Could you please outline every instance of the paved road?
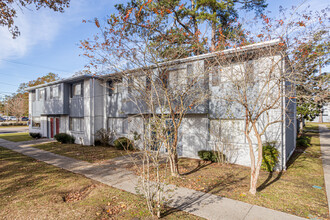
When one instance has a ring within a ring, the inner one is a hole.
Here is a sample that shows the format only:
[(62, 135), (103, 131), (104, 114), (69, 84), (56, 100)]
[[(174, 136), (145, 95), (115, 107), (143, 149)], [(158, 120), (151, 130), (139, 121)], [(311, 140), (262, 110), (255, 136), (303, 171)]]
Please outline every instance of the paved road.
[(4, 127), (0, 126), (0, 134), (5, 133), (15, 133), (24, 132), (28, 132), (28, 127), (26, 126), (10, 127), (2, 126)]

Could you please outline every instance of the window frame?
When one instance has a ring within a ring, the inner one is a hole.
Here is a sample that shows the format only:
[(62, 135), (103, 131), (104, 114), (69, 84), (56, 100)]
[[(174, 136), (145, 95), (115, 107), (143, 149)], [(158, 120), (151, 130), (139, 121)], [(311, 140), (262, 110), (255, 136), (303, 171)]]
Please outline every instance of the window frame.
[(35, 102), (37, 97), (36, 96), (36, 90), (32, 90), (34, 91), (31, 91), (31, 101), (34, 102)]
[(170, 75), (170, 71), (166, 69), (162, 69), (164, 70), (161, 70), (161, 72), (159, 76), (160, 80), (161, 83), (163, 88), (167, 89), (169, 87)]
[[(50, 89), (50, 97), (51, 99), (56, 98), (60, 97), (59, 96), (59, 87), (57, 84), (56, 86), (52, 86)], [(56, 95), (55, 97), (54, 91), (56, 91), (57, 89)]]
[[(41, 117), (39, 116), (32, 116), (31, 119), (31, 127), (35, 129), (40, 129), (41, 127)], [(35, 118), (38, 118), (39, 120), (39, 122), (35, 122)], [(35, 125), (38, 124), (38, 126)]]
[(43, 89), (39, 89), (38, 92), (38, 101), (45, 100), (46, 94), (45, 88), (41, 88)]
[[(83, 132), (84, 130), (84, 117), (69, 117), (69, 131), (72, 132)], [(74, 125), (75, 122), (76, 124), (78, 120), (79, 121), (79, 127), (77, 127), (78, 125)]]
[[(75, 83), (71, 84), (71, 98), (76, 97), (83, 97), (84, 92), (83, 91), (84, 87), (83, 82), (77, 82), (79, 83)], [(80, 94), (78, 95), (75, 94), (75, 87), (79, 85), (80, 87)]]
[(109, 79), (107, 83), (109, 88), (108, 89), (108, 95), (111, 96), (115, 94), (118, 94), (119, 92), (119, 87), (124, 86), (122, 85), (123, 81), (123, 78), (121, 77), (114, 77), (113, 79)]

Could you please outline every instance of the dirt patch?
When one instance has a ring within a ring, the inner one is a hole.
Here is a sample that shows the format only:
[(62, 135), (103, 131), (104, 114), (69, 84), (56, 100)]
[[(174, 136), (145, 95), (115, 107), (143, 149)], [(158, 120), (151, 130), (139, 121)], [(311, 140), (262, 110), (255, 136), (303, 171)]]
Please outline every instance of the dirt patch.
[(74, 202), (82, 200), (88, 196), (92, 191), (94, 189), (99, 186), (96, 184), (91, 184), (93, 185), (89, 185), (78, 191), (68, 193), (67, 195), (63, 196), (63, 201), (66, 202)]

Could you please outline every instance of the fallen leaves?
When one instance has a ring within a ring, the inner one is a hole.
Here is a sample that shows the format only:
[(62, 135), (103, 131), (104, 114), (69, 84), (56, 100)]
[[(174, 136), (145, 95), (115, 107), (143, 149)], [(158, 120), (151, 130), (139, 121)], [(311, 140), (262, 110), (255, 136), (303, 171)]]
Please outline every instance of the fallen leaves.
[(98, 186), (96, 184), (92, 184), (78, 191), (72, 192), (63, 197), (64, 202), (74, 202), (82, 200), (95, 188)]

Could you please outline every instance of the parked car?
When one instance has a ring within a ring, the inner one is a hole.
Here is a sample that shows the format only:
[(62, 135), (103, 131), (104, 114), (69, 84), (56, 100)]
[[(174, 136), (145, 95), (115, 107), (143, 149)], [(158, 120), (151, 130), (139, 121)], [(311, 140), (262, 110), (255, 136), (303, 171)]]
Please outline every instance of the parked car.
[(0, 122), (2, 122), (6, 121), (6, 119), (2, 117), (0, 117)]
[(16, 121), (18, 119), (14, 116), (9, 116), (9, 120), (12, 121)]
[(27, 117), (23, 117), (22, 116), (21, 121), (29, 121), (29, 118)]
[(3, 116), (2, 118), (6, 119), (4, 120), (9, 120), (9, 116)]

